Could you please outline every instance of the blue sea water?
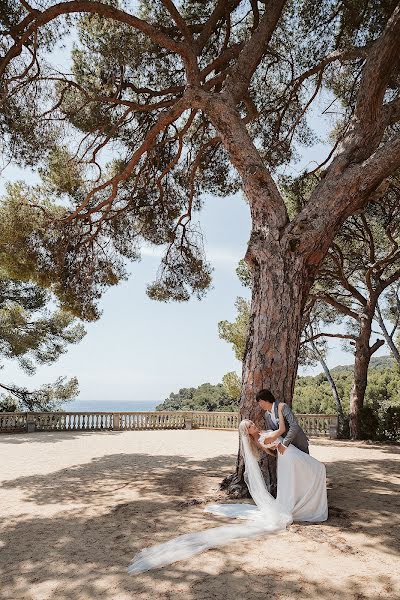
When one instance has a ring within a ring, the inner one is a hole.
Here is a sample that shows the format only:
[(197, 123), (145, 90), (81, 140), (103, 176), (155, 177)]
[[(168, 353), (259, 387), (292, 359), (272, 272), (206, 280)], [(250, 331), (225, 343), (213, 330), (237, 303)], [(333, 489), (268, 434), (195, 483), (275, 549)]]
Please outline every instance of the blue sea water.
[(148, 401), (92, 401), (77, 400), (63, 404), (62, 408), (66, 411), (89, 412), (148, 412), (154, 411), (156, 406), (162, 403), (162, 400), (150, 402)]

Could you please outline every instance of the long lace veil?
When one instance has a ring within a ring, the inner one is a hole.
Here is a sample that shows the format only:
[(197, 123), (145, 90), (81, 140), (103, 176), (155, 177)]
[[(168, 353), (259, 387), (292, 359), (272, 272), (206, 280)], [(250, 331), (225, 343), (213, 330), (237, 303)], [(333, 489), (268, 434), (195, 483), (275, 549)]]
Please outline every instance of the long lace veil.
[(135, 574), (161, 567), (197, 554), (209, 548), (224, 545), (236, 539), (247, 538), (265, 533), (271, 533), (283, 530), (292, 522), (292, 516), (279, 506), (278, 502), (268, 491), (258, 463), (258, 459), (253, 452), (249, 440), (247, 428), (251, 422), (247, 420), (242, 420), (239, 426), (240, 443), (245, 464), (244, 478), (255, 505), (246, 503), (224, 504), (210, 504), (205, 507), (204, 511), (223, 516), (243, 519), (242, 523), (225, 525), (179, 536), (160, 544), (142, 549), (139, 553), (134, 556), (128, 568), (128, 573)]

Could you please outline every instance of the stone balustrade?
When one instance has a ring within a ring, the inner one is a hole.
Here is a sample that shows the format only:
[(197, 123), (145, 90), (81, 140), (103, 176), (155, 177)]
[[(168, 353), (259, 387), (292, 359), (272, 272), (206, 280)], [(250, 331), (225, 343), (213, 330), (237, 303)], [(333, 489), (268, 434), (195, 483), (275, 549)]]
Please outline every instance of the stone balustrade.
[[(26, 412), (0, 413), (0, 433), (46, 431), (94, 431), (109, 430), (113, 431), (130, 430), (175, 429), (190, 429), (195, 428), (237, 430), (239, 423), (239, 412), (184, 411), (125, 412), (67, 412)], [(314, 415), (297, 414), (297, 418), (300, 424), (309, 436), (320, 436), (336, 438), (338, 424), (337, 417), (333, 415), (312, 414)]]

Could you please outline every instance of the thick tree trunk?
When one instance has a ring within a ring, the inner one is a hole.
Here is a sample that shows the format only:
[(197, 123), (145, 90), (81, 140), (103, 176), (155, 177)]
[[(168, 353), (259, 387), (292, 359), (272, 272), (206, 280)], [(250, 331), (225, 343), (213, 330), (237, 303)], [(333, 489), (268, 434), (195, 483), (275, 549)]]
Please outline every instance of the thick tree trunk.
[(375, 351), (384, 344), (384, 340), (377, 340), (374, 345), (370, 348), (370, 341), (375, 304), (371, 305), (370, 302), (360, 318), (360, 334), (356, 341), (355, 359), (354, 368), (354, 380), (350, 394), (350, 434), (353, 439), (359, 439), (361, 426), (360, 417), (360, 412), (364, 404), (365, 393), (368, 380), (368, 370), (371, 357)]
[(253, 277), (251, 312), (248, 337), (243, 364), (242, 382), (241, 413), (244, 418), (257, 418), (259, 410), (255, 398), (257, 392), (263, 388), (269, 388), (279, 400), (291, 404), (297, 368), (298, 353), (302, 321), (302, 313), (304, 302), (309, 290), (309, 285), (302, 258), (280, 248), (278, 244), (270, 243), (253, 249), (251, 260)]
[[(240, 407), (240, 419), (252, 419), (260, 428), (265, 429), (264, 415), (255, 398), (258, 391), (264, 388), (270, 389), (278, 400), (291, 404), (296, 376), (302, 319), (303, 306), (309, 290), (310, 282), (302, 257), (291, 252), (277, 240), (266, 239), (262, 240), (260, 232), (252, 236), (246, 258), (252, 269), (253, 277), (251, 311), (249, 330), (242, 370), (242, 385)], [(221, 487), (234, 497), (244, 497), (248, 495), (247, 488), (243, 479), (244, 463), (239, 450), (236, 472), (222, 482)], [(276, 459), (265, 454), (260, 463), (268, 489), (274, 496), (276, 493)]]
[(353, 439), (360, 439), (360, 411), (363, 405), (367, 383), (368, 371), (370, 360), (370, 351), (369, 342), (371, 331), (367, 324), (361, 327), (360, 335), (356, 342), (356, 346), (354, 368), (354, 379), (350, 394), (350, 434)]

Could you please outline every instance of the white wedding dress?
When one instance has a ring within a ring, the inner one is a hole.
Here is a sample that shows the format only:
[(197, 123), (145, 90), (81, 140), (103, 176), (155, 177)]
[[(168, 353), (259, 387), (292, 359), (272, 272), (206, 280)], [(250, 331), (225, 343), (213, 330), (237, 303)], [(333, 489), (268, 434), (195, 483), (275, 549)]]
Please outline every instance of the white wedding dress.
[(291, 443), (283, 454), (278, 453), (277, 470), (277, 502), (287, 511), (292, 514), (293, 520), (298, 521), (319, 522), (326, 521), (328, 517), (328, 512), (325, 465), (306, 453), (300, 450)]
[(236, 518), (246, 521), (236, 524), (229, 524), (192, 533), (181, 535), (163, 543), (143, 549), (133, 558), (128, 568), (128, 573), (135, 574), (161, 567), (197, 554), (209, 548), (220, 546), (235, 540), (275, 533), (285, 530), (288, 525), (294, 521), (307, 521), (318, 522), (326, 520), (328, 515), (325, 466), (317, 460), (290, 444), (282, 456), (278, 452), (277, 471), (278, 490), (276, 500), (268, 491), (257, 459), (252, 452), (247, 438), (243, 435), (240, 440), (245, 463), (244, 478), (255, 505), (246, 503), (224, 504), (209, 504), (203, 510), (224, 517)]

